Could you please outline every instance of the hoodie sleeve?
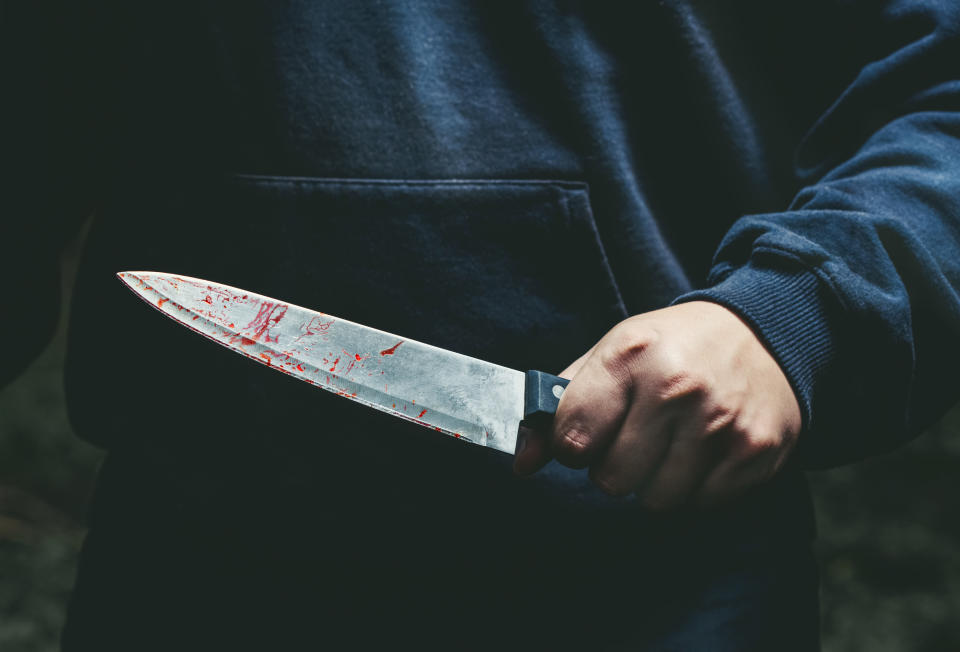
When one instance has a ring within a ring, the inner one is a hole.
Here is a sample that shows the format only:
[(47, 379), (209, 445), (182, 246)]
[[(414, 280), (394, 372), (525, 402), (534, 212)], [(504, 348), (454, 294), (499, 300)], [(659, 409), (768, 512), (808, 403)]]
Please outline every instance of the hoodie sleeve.
[(960, 4), (952, 1), (901, 1), (884, 3), (864, 16), (863, 33), (850, 36), (864, 62), (857, 75), (806, 135), (797, 152), (796, 168), (804, 185), (784, 212), (744, 216), (735, 222), (718, 249), (706, 288), (681, 296), (677, 301), (714, 300), (743, 316), (783, 367), (799, 401), (806, 425), (797, 450), (803, 464), (816, 468), (840, 464), (892, 449), (936, 421), (960, 396)]

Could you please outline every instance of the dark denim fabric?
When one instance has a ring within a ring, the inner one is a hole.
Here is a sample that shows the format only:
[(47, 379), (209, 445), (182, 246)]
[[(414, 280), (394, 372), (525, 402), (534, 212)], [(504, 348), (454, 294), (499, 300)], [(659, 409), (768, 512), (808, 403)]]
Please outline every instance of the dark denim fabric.
[[(337, 556), (356, 549), (382, 560), (395, 581), (329, 579), (327, 590), (370, 587), (357, 601), (386, 619), (384, 595), (404, 596), (403, 568), (417, 568), (421, 577), (472, 577), (431, 600), (454, 612), (485, 579), (502, 576), (510, 595), (525, 596), (517, 575), (549, 549), (565, 556), (539, 575), (553, 597), (607, 595), (609, 603), (659, 615), (647, 563), (630, 566), (651, 537), (665, 539), (657, 564), (665, 577), (689, 576), (674, 587), (691, 601), (664, 616), (639, 618), (635, 635), (653, 637), (652, 622), (676, 623), (672, 636), (717, 624), (711, 645), (673, 645), (680, 649), (785, 649), (737, 642), (783, 617), (809, 630), (815, 601), (808, 554), (811, 525), (801, 480), (794, 470), (720, 517), (688, 517), (685, 536), (639, 510), (632, 501), (606, 499), (578, 472), (552, 466), (526, 482), (511, 477), (508, 459), (399, 424), (235, 357), (146, 310), (112, 276), (121, 269), (158, 269), (226, 282), (520, 369), (560, 370), (624, 316), (701, 297), (739, 311), (779, 360), (798, 395), (806, 426), (796, 461), (808, 466), (828, 465), (889, 449), (915, 433), (957, 399), (960, 355), (960, 81), (960, 8), (951, 0), (666, 2), (362, 2), (22, 3), (4, 10), (5, 209), (24, 219), (4, 221), (2, 237), (21, 246), (2, 261), (4, 278), (22, 278), (15, 300), (31, 320), (0, 320), (1, 337), (35, 352), (53, 318), (51, 260), (70, 217), (97, 208), (74, 299), (67, 378), (72, 417), (79, 434), (109, 448), (119, 480), (104, 483), (75, 608), (74, 632), (120, 608), (129, 585), (97, 584), (97, 575), (126, 581), (116, 550), (139, 551), (128, 568), (147, 572), (138, 559), (170, 554), (165, 571), (136, 584), (169, 597), (161, 582), (205, 583), (230, 605), (230, 582), (190, 540), (222, 540), (247, 509), (287, 543), (308, 523), (319, 563), (309, 577), (365, 567), (367, 556)], [(257, 540), (238, 539), (237, 559), (258, 559)], [(202, 535), (202, 514), (235, 514)], [(274, 551), (249, 570), (270, 575)], [(133, 491), (137, 476), (152, 478), (157, 489)], [(547, 570), (575, 567), (567, 585)], [(707, 554), (722, 533), (724, 562)], [(583, 573), (570, 558), (602, 565)], [(29, 356), (12, 356), (8, 378)], [(145, 609), (159, 628), (162, 609)], [(170, 512), (153, 492), (180, 505)], [(521, 539), (523, 554), (502, 542)], [(302, 512), (282, 508), (294, 496)]]

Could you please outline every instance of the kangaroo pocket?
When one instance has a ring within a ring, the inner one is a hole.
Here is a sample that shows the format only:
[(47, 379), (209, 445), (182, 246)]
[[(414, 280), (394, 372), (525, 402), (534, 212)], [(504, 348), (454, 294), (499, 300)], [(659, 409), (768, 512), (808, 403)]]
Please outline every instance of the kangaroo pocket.
[[(145, 186), (105, 210), (92, 231), (77, 290), (68, 369), (71, 410), (80, 433), (111, 446), (135, 446), (182, 464), (183, 452), (224, 465), (279, 464), (286, 478), (316, 478), (318, 465), (336, 466), (342, 477), (344, 460), (365, 468), (396, 466), (401, 458), (431, 467), (435, 453), (477, 459), (477, 449), (363, 408), (247, 361), (166, 320), (130, 295), (112, 275), (122, 269), (150, 269), (200, 277), (239, 287), (517, 369), (537, 368), (557, 373), (596, 342), (615, 323), (626, 316), (591, 215), (587, 186), (579, 183), (554, 181), (397, 181), (237, 176), (215, 184), (195, 184), (161, 195)], [(109, 351), (122, 355), (105, 355), (104, 320), (110, 320)]]
[(244, 255), (258, 271), (251, 281), (279, 295), (297, 293), (290, 300), (359, 322), (515, 368), (543, 368), (558, 370), (594, 343), (612, 323), (625, 315), (591, 217), (586, 185), (565, 182), (445, 181), (406, 182), (237, 177), (230, 213), (251, 226)]

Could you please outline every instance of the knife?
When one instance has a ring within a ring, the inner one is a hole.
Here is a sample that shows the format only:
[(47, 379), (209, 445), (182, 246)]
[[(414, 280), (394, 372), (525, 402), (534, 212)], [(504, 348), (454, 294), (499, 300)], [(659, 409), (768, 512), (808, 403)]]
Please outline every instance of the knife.
[(550, 424), (568, 380), (536, 370), (522, 372), (233, 287), (200, 279), (166, 273), (133, 271), (117, 273), (119, 278), (137, 295), (170, 318), (204, 336), (270, 368), (346, 398), (468, 442), (514, 454), (520, 424), (541, 429)]

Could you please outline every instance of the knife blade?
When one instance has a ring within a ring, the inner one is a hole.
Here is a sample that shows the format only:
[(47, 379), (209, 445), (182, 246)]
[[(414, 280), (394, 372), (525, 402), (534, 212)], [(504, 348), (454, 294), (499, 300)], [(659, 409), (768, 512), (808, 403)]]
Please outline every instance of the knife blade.
[(116, 275), (137, 295), (165, 315), (205, 337), (266, 366), (337, 395), (459, 439), (514, 454), (520, 423), (543, 429), (554, 414), (568, 380), (535, 370), (522, 372), (251, 292), (206, 280), (159, 272), (127, 271)]

